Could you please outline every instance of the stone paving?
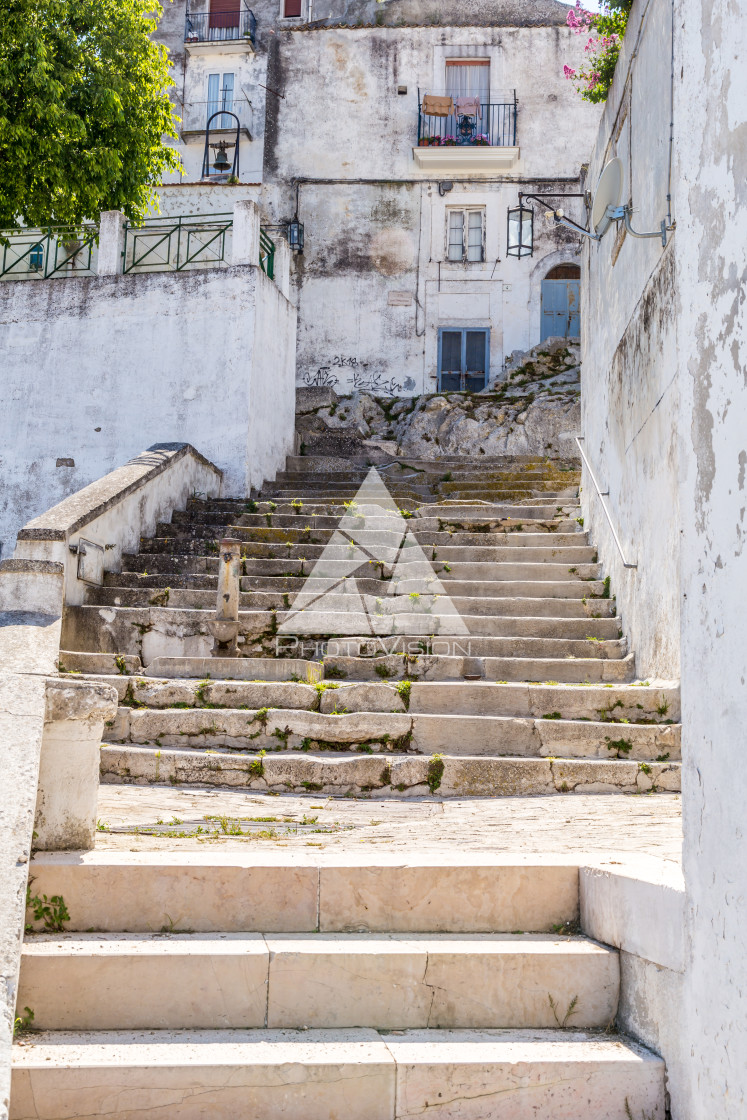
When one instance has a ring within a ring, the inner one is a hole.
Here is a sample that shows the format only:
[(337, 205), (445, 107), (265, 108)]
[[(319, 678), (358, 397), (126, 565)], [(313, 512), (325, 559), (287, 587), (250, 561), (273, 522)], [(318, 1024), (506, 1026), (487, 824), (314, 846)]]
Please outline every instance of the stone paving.
[(191, 849), (209, 845), (302, 848), (310, 846), (337, 851), (383, 848), (421, 852), (449, 850), (514, 853), (568, 853), (611, 857), (635, 852), (679, 862), (681, 850), (681, 799), (679, 794), (633, 795), (578, 794), (561, 798), (551, 796), (457, 799), (418, 798), (406, 800), (256, 794), (207, 787), (129, 786), (104, 785), (100, 788), (98, 818), (108, 830), (97, 833), (97, 850)]

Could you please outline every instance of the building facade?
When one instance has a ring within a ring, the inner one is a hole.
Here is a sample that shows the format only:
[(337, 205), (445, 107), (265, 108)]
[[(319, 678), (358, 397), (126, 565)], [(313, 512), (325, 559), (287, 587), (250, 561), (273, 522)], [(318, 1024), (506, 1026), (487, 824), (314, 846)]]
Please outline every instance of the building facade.
[[(408, 395), (441, 390), (478, 390), (501, 378), (505, 358), (552, 335), (578, 335), (580, 243), (573, 233), (543, 221), (541, 203), (527, 202), (534, 212), (533, 237), (519, 256), (509, 254), (509, 211), (519, 206), (519, 193), (584, 195), (583, 164), (597, 131), (599, 110), (581, 101), (563, 74), (563, 65), (577, 61), (584, 46), (566, 25), (568, 7), (553, 0), (259, 0), (250, 11), (242, 0), (179, 0), (166, 10), (158, 33), (172, 53), (183, 170), (160, 190), (163, 214), (218, 214), (230, 211), (237, 197), (258, 201), (268, 229), (283, 233), (295, 215), (304, 226), (304, 250), (294, 255), (293, 283), (298, 310), (297, 384)], [(584, 198), (575, 197), (562, 204), (567, 213), (585, 220)]]

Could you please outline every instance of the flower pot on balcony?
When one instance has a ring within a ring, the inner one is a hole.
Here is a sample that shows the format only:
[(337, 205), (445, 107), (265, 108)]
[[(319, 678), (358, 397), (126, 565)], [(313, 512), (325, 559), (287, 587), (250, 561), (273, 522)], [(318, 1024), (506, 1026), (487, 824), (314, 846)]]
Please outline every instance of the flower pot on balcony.
[(433, 140), (429, 137), (421, 137), (419, 140), (419, 146), (430, 146)]

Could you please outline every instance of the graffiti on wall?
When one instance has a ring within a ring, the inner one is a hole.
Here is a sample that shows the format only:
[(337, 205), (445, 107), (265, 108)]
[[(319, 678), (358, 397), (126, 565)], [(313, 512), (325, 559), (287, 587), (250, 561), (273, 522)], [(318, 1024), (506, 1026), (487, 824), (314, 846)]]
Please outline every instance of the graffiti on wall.
[(331, 387), (341, 394), (352, 392), (364, 392), (379, 396), (392, 396), (404, 392), (411, 392), (415, 387), (414, 379), (407, 377), (403, 382), (394, 377), (387, 377), (380, 373), (369, 371), (366, 363), (353, 356), (334, 355), (327, 364), (318, 367), (314, 370), (308, 370), (301, 375), (301, 383), (307, 387)]

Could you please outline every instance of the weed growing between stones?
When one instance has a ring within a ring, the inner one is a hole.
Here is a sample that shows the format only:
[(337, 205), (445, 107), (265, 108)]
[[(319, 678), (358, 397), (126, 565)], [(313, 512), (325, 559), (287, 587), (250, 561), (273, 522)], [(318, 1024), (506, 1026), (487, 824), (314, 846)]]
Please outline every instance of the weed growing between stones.
[(438, 754), (434, 754), (429, 761), (426, 780), (431, 794), (435, 794), (438, 789), (441, 785), (444, 771), (444, 764), (442, 755)]
[[(33, 922), (43, 922), (43, 930), (51, 932), (63, 932), (65, 928), (64, 923), (70, 920), (70, 915), (65, 904), (64, 899), (61, 895), (55, 895), (48, 898), (45, 894), (31, 896), (31, 887), (33, 880), (27, 885), (26, 908), (33, 911)], [(33, 924), (27, 924), (25, 928), (26, 932), (34, 932)]]
[(563, 1030), (568, 1028), (568, 1023), (570, 1019), (577, 1011), (578, 995), (574, 995), (561, 1021), (558, 1012), (558, 1006), (552, 995), (548, 992), (548, 999), (554, 1018), (559, 1029)]
[(34, 1032), (37, 1028), (33, 1027), (34, 1017), (34, 1011), (27, 1006), (24, 1009), (25, 1015), (15, 1017), (13, 1027), (13, 1040), (20, 1039), (26, 1034)]

